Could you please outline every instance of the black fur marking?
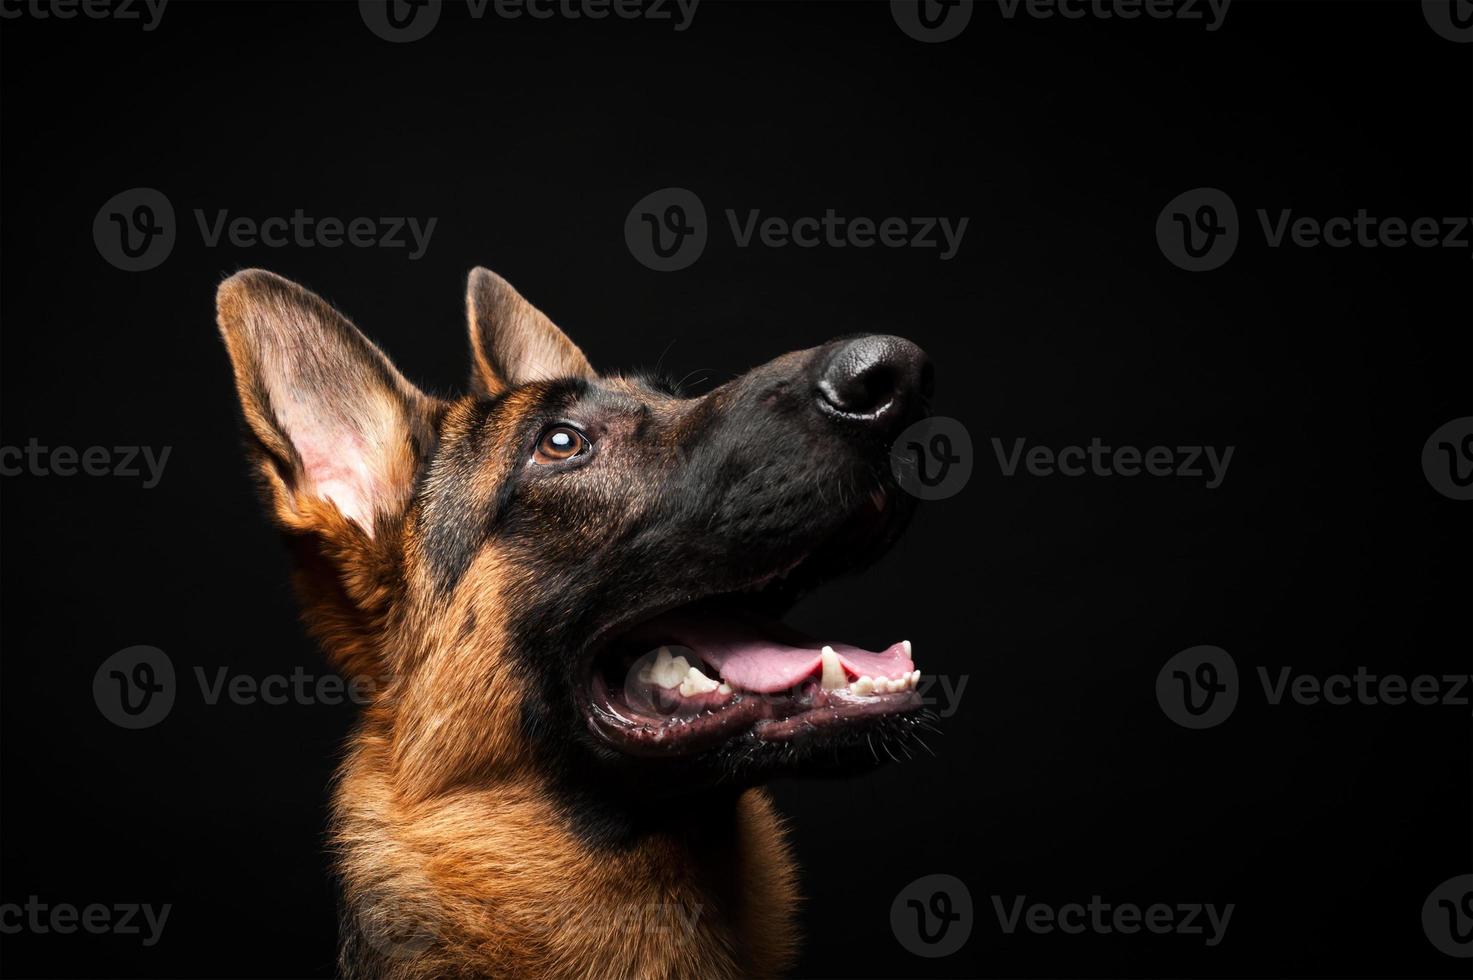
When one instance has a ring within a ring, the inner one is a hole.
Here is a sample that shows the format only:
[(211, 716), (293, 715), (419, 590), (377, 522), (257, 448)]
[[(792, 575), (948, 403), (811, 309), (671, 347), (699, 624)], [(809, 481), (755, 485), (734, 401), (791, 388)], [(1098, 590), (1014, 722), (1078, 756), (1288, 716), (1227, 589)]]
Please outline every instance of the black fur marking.
[(442, 591), (448, 592), (465, 572), (483, 540), (484, 515), (476, 513), (474, 487), (478, 468), (484, 451), (486, 423), (499, 404), (499, 399), (484, 399), (472, 403), (466, 430), (457, 437), (442, 438), (436, 455), (422, 473), (416, 493), (423, 551), (431, 577)]
[(542, 388), (538, 401), (540, 409), (547, 410), (553, 407), (570, 405), (589, 394), (594, 389), (588, 380), (579, 378), (566, 378), (543, 383), (539, 386)]
[(509, 453), (513, 462), (543, 424), (588, 393), (589, 383), (581, 379), (564, 379), (543, 384), (532, 410), (514, 422), (510, 447), (493, 445), (491, 431), (508, 422), (501, 416), (512, 409), (506, 396), (472, 401), (464, 431), (451, 438), (442, 438), (437, 453), (421, 478), (418, 495), (424, 553), (432, 580), (443, 595), (449, 593), (460, 580), (489, 536), (500, 526), (519, 485), (520, 469), (513, 465), (510, 477), (501, 480), (489, 502), (477, 491), (482, 468), (491, 453)]

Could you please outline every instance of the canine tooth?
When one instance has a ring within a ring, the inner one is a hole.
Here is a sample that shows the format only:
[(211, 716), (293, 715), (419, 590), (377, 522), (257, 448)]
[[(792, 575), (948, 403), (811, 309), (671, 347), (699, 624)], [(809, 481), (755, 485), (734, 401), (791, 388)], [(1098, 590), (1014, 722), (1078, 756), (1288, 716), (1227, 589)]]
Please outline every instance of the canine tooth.
[(821, 685), (823, 689), (829, 690), (843, 688), (848, 684), (847, 675), (837, 654), (832, 647), (827, 645), (822, 648), (821, 655), (822, 670)]
[(854, 693), (862, 695), (868, 695), (874, 693), (875, 689), (874, 679), (867, 676), (863, 676), (851, 684), (850, 688)]
[(688, 667), (684, 678), (679, 685), (679, 690), (682, 696), (691, 697), (696, 695), (708, 693), (719, 688), (718, 682), (708, 677), (695, 667)]
[(733, 693), (733, 688), (728, 684), (723, 682), (719, 684), (717, 689), (720, 694), (725, 695), (729, 695)]
[(903, 650), (908, 660), (912, 655), (912, 643), (908, 640), (903, 640), (902, 643)]

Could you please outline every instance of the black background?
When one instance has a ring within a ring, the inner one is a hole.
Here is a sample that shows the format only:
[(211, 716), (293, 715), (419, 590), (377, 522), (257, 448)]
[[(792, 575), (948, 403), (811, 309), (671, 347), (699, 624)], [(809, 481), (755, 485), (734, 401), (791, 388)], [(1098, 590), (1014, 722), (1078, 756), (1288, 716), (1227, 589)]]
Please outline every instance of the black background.
[[(253, 675), (325, 669), (298, 624), (282, 558), (241, 462), (229, 368), (213, 324), (213, 287), (236, 268), (262, 265), (335, 301), (427, 388), (453, 391), (464, 377), (463, 276), (478, 263), (503, 273), (607, 368), (647, 366), (717, 382), (783, 351), (856, 330), (902, 333), (926, 347), (937, 365), (941, 412), (963, 420), (977, 448), (974, 478), (959, 496), (923, 506), (906, 540), (875, 570), (807, 600), (795, 622), (858, 643), (913, 639), (921, 669), (968, 685), (928, 757), (849, 781), (776, 785), (803, 866), (805, 949), (798, 976), (1468, 976), (1423, 936), (1419, 909), (1432, 887), (1472, 868), (1469, 707), (1268, 705), (1255, 671), (1469, 672), (1469, 505), (1438, 496), (1423, 477), (1418, 454), (1435, 427), (1470, 412), (1469, 249), (1267, 248), (1254, 210), (1314, 215), (1467, 216), (1470, 202), (1470, 50), (1432, 32), (1418, 3), (1235, 3), (1217, 32), (1198, 22), (1005, 19), (989, 2), (955, 41), (923, 45), (899, 31), (887, 5), (703, 3), (685, 32), (667, 22), (470, 19), (455, 1), (426, 40), (396, 46), (369, 33), (355, 4), (172, 3), (156, 31), (116, 21), (3, 20), (2, 443), (173, 447), (158, 487), (123, 478), (7, 476), (3, 484), (3, 838), (0, 901), (173, 903), (162, 938), (19, 933), (0, 937), (0, 968), (8, 976), (318, 976), (332, 971), (336, 920), (322, 837), (330, 776), (352, 713), (349, 707), (204, 704), (193, 668)], [(724, 209), (779, 215), (969, 216), (960, 254), (942, 262), (935, 249), (736, 248)], [(425, 257), (379, 248), (205, 248), (192, 213), (439, 217)], [(1021, 895), (1043, 902), (1235, 903), (1225, 941), (1209, 949), (1201, 936), (1004, 934), (992, 905)], [(990, 439), (1059, 446), (1235, 445), (1227, 479), (1001, 476)], [(165, 649), (184, 682), (172, 714), (156, 728), (124, 732), (98, 714), (90, 683), (103, 658), (134, 643)], [(1218, 644), (1236, 657), (1244, 692), (1232, 718), (1207, 732), (1177, 727), (1156, 704), (1155, 676), (1169, 656), (1195, 644)], [(1152, 229), (1167, 200), (1196, 186), (1222, 187), (1238, 204), (1244, 237), (1222, 269), (1192, 275), (1165, 261)], [(633, 202), (667, 185), (695, 190), (711, 217), (711, 244), (690, 269), (657, 274), (630, 257), (622, 227)], [(913, 957), (891, 935), (890, 903), (903, 885), (932, 872), (966, 881), (977, 918), (965, 949), (940, 961)], [(92, 240), (93, 215), (119, 190), (158, 187), (178, 213), (178, 243), (159, 269), (128, 274), (105, 263)]]

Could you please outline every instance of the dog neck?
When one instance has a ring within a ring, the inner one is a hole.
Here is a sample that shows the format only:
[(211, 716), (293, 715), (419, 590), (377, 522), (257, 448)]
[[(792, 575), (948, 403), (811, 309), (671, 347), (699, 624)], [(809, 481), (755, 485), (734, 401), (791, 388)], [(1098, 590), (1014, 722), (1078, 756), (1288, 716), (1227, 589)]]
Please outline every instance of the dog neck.
[(487, 782), (460, 786), (423, 800), (407, 799), (395, 789), (388, 741), (366, 728), (356, 737), (339, 779), (335, 799), (334, 840), (343, 894), (340, 970), (347, 977), (606, 977), (612, 972), (639, 978), (774, 976), (783, 972), (795, 953), (796, 874), (779, 818), (761, 789), (705, 800), (691, 809), (672, 802), (679, 823), (649, 829), (618, 845), (595, 844), (544, 780), (526, 773), (500, 775)]

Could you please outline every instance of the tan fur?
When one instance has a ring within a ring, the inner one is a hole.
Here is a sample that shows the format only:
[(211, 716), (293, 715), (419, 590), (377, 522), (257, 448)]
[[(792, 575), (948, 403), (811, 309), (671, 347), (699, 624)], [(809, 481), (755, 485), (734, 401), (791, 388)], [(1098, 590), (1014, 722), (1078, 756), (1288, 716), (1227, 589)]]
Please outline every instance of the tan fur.
[[(234, 276), (220, 288), (219, 315), (270, 510), (298, 557), (297, 585), (308, 626), (343, 673), (371, 681), (375, 692), (346, 751), (333, 802), (333, 838), (349, 916), (388, 977), (623, 978), (722, 978), (778, 976), (795, 952), (796, 875), (780, 821), (763, 791), (742, 794), (730, 827), (692, 835), (648, 835), (629, 848), (592, 850), (576, 836), (518, 723), (527, 683), (507, 650), (507, 612), (519, 589), (534, 587), (495, 546), (484, 547), (451, 595), (437, 594), (423, 566), (409, 492), (414, 445), (433, 419), (451, 434), (462, 423), (470, 402), (440, 403), (415, 391), (348, 322), (310, 292), (254, 270)], [(586, 370), (582, 354), (501, 280), (472, 278), (470, 304), (476, 373), (486, 391), (501, 391), (551, 370)], [(367, 461), (349, 475), (369, 483), (338, 488), (341, 497), (369, 508), (351, 517), (316, 485), (292, 441), (318, 425), (349, 434)], [(314, 395), (291, 385), (323, 385), (333, 401), (304, 414)]]
[[(334, 839), (340, 851), (340, 870), (362, 925), (377, 932), (396, 977), (462, 976), (616, 978), (721, 978), (777, 976), (791, 962), (795, 938), (791, 921), (796, 897), (792, 866), (780, 824), (764, 792), (750, 790), (740, 801), (736, 839), (704, 850), (672, 839), (650, 838), (624, 853), (589, 853), (568, 833), (542, 782), (536, 777), (488, 779), (419, 800), (396, 785), (387, 734), (371, 735), (367, 728), (356, 740), (338, 787)], [(729, 862), (735, 867), (723, 880), (708, 869)]]

